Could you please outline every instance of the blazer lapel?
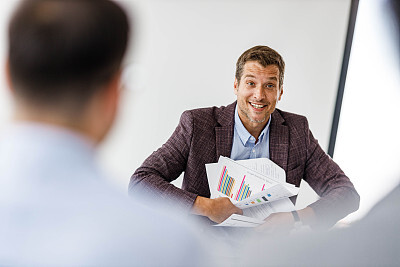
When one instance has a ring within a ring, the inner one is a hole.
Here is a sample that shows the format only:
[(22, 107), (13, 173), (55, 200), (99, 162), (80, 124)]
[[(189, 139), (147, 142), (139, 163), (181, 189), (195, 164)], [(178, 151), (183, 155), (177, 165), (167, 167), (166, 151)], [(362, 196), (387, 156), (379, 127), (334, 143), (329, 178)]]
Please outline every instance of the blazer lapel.
[(217, 127), (215, 128), (216, 134), (216, 143), (217, 161), (219, 157), (220, 156), (230, 157), (233, 139), (232, 130), (231, 132), (230, 127)]
[(226, 157), (230, 157), (233, 142), (234, 120), (234, 112), (236, 104), (236, 100), (235, 102), (220, 110), (217, 114), (217, 120), (219, 124), (215, 128), (216, 140), (216, 145), (217, 161), (221, 155)]
[(287, 172), (288, 159), (289, 137), (288, 130), (287, 126), (283, 124), (285, 120), (276, 109), (271, 116), (270, 133), (270, 159), (285, 170)]

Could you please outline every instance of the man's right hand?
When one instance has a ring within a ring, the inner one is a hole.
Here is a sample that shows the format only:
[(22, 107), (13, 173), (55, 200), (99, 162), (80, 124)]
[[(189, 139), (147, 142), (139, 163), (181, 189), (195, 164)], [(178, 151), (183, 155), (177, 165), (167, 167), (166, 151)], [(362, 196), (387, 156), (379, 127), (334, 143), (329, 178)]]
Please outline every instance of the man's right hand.
[(207, 217), (211, 220), (217, 223), (221, 223), (234, 213), (242, 215), (243, 214), (242, 210), (233, 205), (229, 198), (225, 197), (218, 198), (214, 199), (204, 198), (206, 197), (197, 196), (192, 209), (192, 213), (199, 215), (202, 215)]

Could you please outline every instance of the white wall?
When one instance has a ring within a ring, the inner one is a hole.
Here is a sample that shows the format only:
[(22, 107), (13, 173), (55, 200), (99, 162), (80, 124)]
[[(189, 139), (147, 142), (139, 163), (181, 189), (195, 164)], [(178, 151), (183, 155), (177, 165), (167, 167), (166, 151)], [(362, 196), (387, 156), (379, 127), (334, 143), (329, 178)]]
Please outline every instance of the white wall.
[[(199, 107), (227, 105), (234, 101), (233, 86), (235, 66), (236, 61), (242, 52), (255, 45), (264, 44), (276, 49), (284, 58), (287, 66), (284, 85), (284, 94), (279, 107), (285, 110), (302, 114), (307, 116), (314, 134), (323, 148), (327, 149), (345, 40), (350, 4), (350, 0), (252, 0), (248, 1), (232, 0), (199, 1), (191, 0), (137, 0), (135, 1), (119, 1), (135, 16), (134, 41), (126, 63), (132, 71), (126, 71), (128, 75), (119, 116), (114, 129), (106, 142), (101, 148), (101, 159), (108, 171), (115, 177), (114, 181), (122, 190), (126, 190), (131, 174), (149, 154), (164, 143), (176, 127), (181, 113), (185, 110)], [(5, 118), (10, 114), (10, 105), (5, 96), (4, 85), (1, 85), (0, 125), (4, 125)], [(298, 198), (300, 207), (313, 200), (315, 196), (307, 189), (303, 189)], [(1, 16), (1, 32), (5, 31), (7, 16)], [(5, 39), (0, 40), (2, 56), (5, 51)], [(7, 9), (1, 8), (2, 12), (8, 13)], [(9, 5), (7, 1), (1, 5)]]

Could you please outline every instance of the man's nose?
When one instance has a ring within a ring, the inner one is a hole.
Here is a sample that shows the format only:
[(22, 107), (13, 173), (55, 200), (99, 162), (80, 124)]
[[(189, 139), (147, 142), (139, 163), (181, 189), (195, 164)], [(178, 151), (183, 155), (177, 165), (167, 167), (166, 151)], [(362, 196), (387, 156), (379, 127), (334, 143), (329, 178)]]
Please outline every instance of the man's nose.
[(261, 86), (257, 86), (254, 90), (253, 96), (255, 100), (263, 100), (265, 97), (265, 93), (262, 87)]

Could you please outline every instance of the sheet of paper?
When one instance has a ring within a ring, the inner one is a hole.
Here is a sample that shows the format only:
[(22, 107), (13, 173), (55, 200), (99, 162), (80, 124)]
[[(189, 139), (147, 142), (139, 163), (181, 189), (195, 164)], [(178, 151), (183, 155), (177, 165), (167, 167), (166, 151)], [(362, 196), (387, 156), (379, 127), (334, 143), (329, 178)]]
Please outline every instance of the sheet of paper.
[(284, 170), (275, 163), (269, 159), (267, 158), (255, 158), (257, 159), (237, 160), (236, 162), (244, 166), (264, 175), (268, 177), (269, 178), (281, 183), (285, 183), (286, 181), (286, 175)]
[(215, 225), (216, 226), (221, 226), (240, 227), (255, 227), (263, 223), (263, 220), (260, 220), (258, 219), (245, 216), (236, 214), (233, 214), (223, 222), (219, 224)]
[[(218, 197), (229, 197), (234, 204), (246, 199), (262, 191), (266, 191), (266, 194), (263, 199), (261, 195), (261, 200), (267, 201), (267, 199), (279, 199), (283, 197), (289, 197), (298, 193), (296, 192), (291, 192), (298, 190), (294, 186), (287, 183), (280, 183), (246, 167), (228, 158), (220, 156), (218, 163), (218, 168), (217, 185), (210, 179), (215, 179), (215, 170), (213, 170), (213, 178), (209, 177), (210, 182), (215, 187), (210, 189), (215, 196), (214, 192), (216, 189)], [(246, 204), (248, 205), (256, 203), (252, 200)]]
[(273, 213), (291, 211), (295, 209), (293, 203), (287, 198), (298, 194), (299, 189), (293, 185), (286, 183), (285, 172), (277, 165), (268, 159), (252, 159), (240, 161), (234, 161), (228, 158), (220, 156), (218, 163), (206, 164), (206, 171), (211, 194), (211, 198), (224, 197), (229, 197), (232, 203), (243, 210), (243, 216), (234, 214), (222, 223), (215, 226), (248, 227), (254, 227), (263, 223), (263, 220)]
[(243, 215), (246, 216), (258, 219), (263, 220), (268, 217), (268, 216), (274, 212), (274, 210), (272, 207), (271, 203), (266, 203), (266, 204), (243, 209)]
[(256, 206), (274, 201), (281, 199), (290, 197), (298, 194), (299, 188), (293, 187), (295, 188), (288, 188), (281, 184), (277, 184), (260, 192), (252, 195), (245, 199), (239, 202), (233, 204), (236, 206), (241, 209)]
[(228, 158), (224, 157), (220, 157), (218, 163), (219, 167), (218, 174), (218, 182), (217, 191), (219, 192), (219, 196), (224, 197), (229, 197), (232, 201), (234, 203), (238, 202), (252, 195), (252, 194), (260, 192), (279, 183), (262, 175), (248, 168), (243, 166)]
[(269, 203), (265, 203), (265, 204), (243, 209), (243, 215), (250, 217), (255, 218), (262, 220), (263, 220), (269, 216), (270, 214), (278, 212), (286, 212), (294, 210), (295, 208), (292, 202), (288, 198), (284, 198), (284, 199), (277, 200)]
[(294, 206), (292, 202), (287, 198), (275, 201), (261, 205), (249, 208), (243, 209), (243, 215), (234, 214), (221, 223), (214, 226), (218, 226), (241, 227), (255, 227), (263, 223), (265, 218), (266, 218), (273, 213), (280, 212), (285, 212), (294, 210)]
[(211, 199), (216, 198), (219, 196), (217, 188), (218, 184), (218, 175), (219, 165), (220, 164), (216, 163), (205, 164), (206, 168), (207, 178), (208, 179), (209, 187), (211, 195), (210, 197)]

